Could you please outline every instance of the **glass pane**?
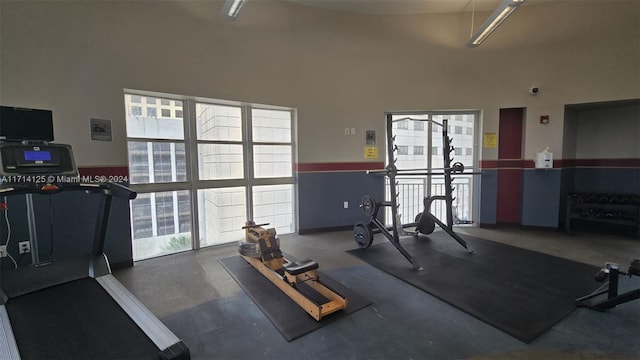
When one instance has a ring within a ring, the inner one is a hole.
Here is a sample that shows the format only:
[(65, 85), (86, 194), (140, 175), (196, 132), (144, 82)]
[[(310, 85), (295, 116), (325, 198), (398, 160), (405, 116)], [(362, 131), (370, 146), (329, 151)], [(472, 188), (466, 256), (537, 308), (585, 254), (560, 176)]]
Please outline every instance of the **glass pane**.
[(244, 178), (243, 157), (243, 147), (239, 144), (198, 144), (199, 175), (200, 180), (240, 179)]
[(129, 176), (131, 184), (152, 183), (162, 183), (186, 181), (185, 144), (181, 143), (155, 142), (138, 142), (132, 141), (128, 143), (129, 155)]
[(275, 185), (271, 186), (257, 186), (253, 187), (253, 210), (254, 214), (253, 218), (255, 223), (270, 223), (269, 228), (276, 228), (277, 234), (289, 234), (295, 232), (294, 223), (294, 201), (293, 185)]
[(196, 103), (196, 117), (197, 139), (202, 140), (227, 141), (242, 141), (242, 112), (240, 107)]
[(244, 187), (235, 187), (231, 188), (215, 188), (198, 190), (199, 217), (199, 225), (201, 241), (201, 246), (207, 246), (243, 240), (245, 236), (245, 231), (241, 228), (245, 225), (246, 217), (246, 199)]
[[(444, 156), (449, 156), (448, 149), (444, 149), (443, 144), (443, 140), (442, 133), (443, 127), (434, 123), (433, 126), (432, 142), (431, 147), (435, 150), (432, 154), (432, 168), (438, 168), (442, 169), (444, 166)], [(441, 124), (443, 119), (448, 119), (450, 116), (442, 115), (434, 115), (433, 120)], [(448, 137), (453, 137), (450, 133)], [(448, 123), (451, 125), (451, 122)]]
[[(183, 105), (181, 101), (173, 101), (169, 102), (165, 105), (164, 100), (160, 101), (155, 100), (160, 98), (140, 96), (125, 94), (125, 99), (127, 134), (128, 137), (165, 139), (184, 139), (183, 109)], [(147, 101), (140, 101), (144, 99)]]
[(152, 237), (153, 235), (153, 225), (152, 227), (153, 220), (151, 216), (152, 213), (151, 208), (151, 194), (138, 194), (135, 200), (131, 200), (131, 215), (134, 220), (132, 223), (132, 231), (134, 240)]
[(252, 134), (254, 142), (268, 142), (291, 143), (291, 111), (252, 109)]
[(254, 176), (257, 178), (282, 177), (292, 177), (292, 147), (289, 145), (253, 145), (254, 169)]
[(191, 213), (190, 194), (188, 190), (138, 194), (137, 198), (131, 201), (132, 217), (133, 249), (133, 257), (135, 261), (147, 258), (191, 249)]
[(396, 137), (395, 145), (397, 145), (398, 149), (395, 154), (397, 160), (396, 165), (399, 169), (426, 169), (428, 166), (428, 155), (419, 150), (428, 148), (428, 138), (429, 134), (423, 130), (427, 128), (428, 124), (427, 120), (429, 116), (425, 115), (411, 114), (410, 118), (415, 120), (406, 119), (408, 115), (393, 115), (393, 133)]

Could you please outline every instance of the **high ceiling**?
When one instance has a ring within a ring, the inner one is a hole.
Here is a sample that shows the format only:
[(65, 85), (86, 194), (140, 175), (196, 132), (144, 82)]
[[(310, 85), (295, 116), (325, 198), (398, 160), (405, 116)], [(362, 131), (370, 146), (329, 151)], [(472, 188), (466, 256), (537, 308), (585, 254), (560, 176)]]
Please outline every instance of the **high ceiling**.
[[(434, 13), (455, 13), (477, 11), (494, 11), (503, 0), (288, 0), (295, 3), (321, 8), (358, 13), (383, 15), (384, 14), (411, 14)], [(527, 0), (529, 2), (542, 1), (540, 0)]]

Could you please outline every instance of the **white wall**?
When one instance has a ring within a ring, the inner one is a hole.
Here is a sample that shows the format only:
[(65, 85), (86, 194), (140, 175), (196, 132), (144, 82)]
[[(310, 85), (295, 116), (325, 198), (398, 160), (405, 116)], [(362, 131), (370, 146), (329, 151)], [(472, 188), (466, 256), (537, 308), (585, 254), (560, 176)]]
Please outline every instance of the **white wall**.
[[(525, 158), (532, 159), (535, 153), (548, 145), (555, 154), (561, 154), (564, 104), (640, 98), (640, 1), (561, 1), (523, 6), (479, 48), (471, 49), (464, 46), (470, 32), (470, 14), (375, 16), (336, 12), (276, 1), (248, 1), (236, 22), (226, 22), (219, 17), (220, 1), (138, 1), (0, 2), (0, 105), (53, 109), (57, 142), (71, 143), (76, 150), (76, 160), (80, 166), (125, 165), (126, 155), (123, 92), (124, 88), (296, 107), (299, 113), (299, 162), (363, 161), (364, 129), (376, 129), (381, 141), (384, 133), (384, 110), (482, 109), (484, 132), (496, 132), (499, 108), (527, 107)], [(91, 118), (113, 119), (114, 142), (109, 143), (89, 141), (89, 122)], [(497, 159), (495, 149), (485, 149), (483, 159)], [(344, 127), (356, 127), (357, 136), (344, 136)], [(539, 125), (539, 115), (550, 115), (550, 125)], [(527, 92), (533, 84), (542, 89), (535, 98)], [(476, 15), (476, 25), (486, 18), (489, 13)]]
[(605, 106), (573, 112), (572, 117), (566, 121), (575, 123), (575, 159), (636, 159), (640, 158), (640, 101), (633, 103), (627, 103)]

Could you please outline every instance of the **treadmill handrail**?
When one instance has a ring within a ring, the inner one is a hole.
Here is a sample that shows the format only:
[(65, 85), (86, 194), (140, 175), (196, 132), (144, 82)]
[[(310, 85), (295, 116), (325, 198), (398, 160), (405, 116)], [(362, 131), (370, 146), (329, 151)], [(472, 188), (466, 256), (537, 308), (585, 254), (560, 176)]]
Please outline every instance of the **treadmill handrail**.
[(130, 188), (117, 183), (84, 183), (80, 182), (76, 183), (55, 183), (51, 184), (43, 183), (8, 183), (0, 185), (0, 195), (38, 194), (42, 194), (49, 195), (67, 191), (85, 191), (95, 193), (101, 192), (104, 193), (110, 192), (113, 196), (120, 198), (127, 198), (130, 200), (137, 198), (137, 192)]

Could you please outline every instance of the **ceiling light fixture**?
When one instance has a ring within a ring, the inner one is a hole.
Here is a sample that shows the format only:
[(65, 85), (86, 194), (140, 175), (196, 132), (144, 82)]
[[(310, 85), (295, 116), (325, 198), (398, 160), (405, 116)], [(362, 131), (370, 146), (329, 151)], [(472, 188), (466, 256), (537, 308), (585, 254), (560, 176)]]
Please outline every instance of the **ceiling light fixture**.
[(221, 13), (221, 16), (228, 20), (235, 20), (239, 13), (246, 0), (225, 0)]
[(467, 47), (477, 47), (492, 33), (498, 28), (500, 24), (506, 20), (525, 0), (504, 0), (500, 5), (475, 33), (467, 43)]

